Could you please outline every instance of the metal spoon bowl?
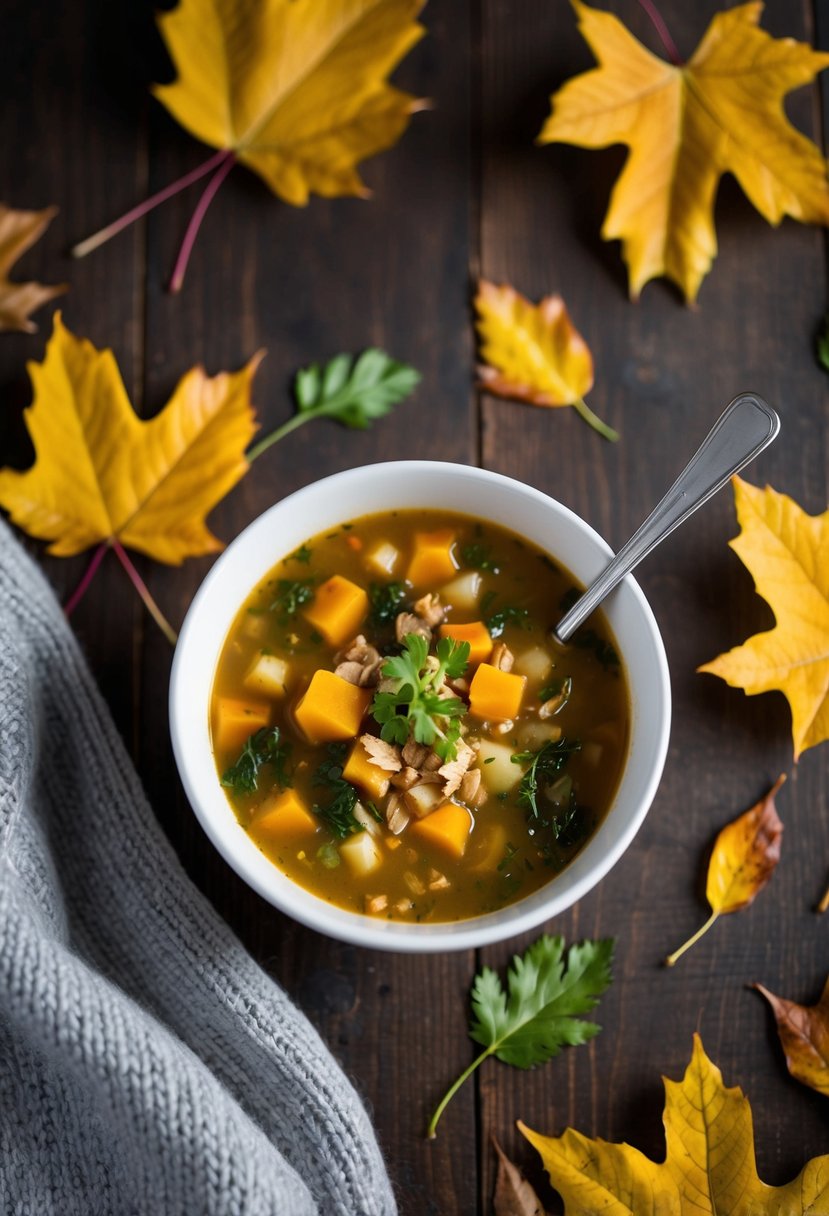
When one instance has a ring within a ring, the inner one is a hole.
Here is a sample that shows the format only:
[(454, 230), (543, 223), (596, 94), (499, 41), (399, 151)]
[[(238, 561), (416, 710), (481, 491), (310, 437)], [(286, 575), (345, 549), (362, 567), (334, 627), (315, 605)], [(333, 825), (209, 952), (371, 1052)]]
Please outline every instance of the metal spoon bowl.
[(774, 441), (781, 428), (777, 412), (755, 393), (742, 393), (732, 400), (675, 482), (640, 527), (563, 617), (554, 631), (554, 637), (562, 644), (567, 642), (575, 631), (627, 574), (663, 540), (718, 491), (735, 474)]

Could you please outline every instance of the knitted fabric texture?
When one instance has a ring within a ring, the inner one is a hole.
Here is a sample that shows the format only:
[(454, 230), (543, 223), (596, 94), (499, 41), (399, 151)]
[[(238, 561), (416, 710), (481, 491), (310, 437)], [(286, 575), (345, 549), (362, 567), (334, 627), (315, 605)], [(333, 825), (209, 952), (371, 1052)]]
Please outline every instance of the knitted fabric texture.
[(251, 958), (183, 872), (156, 820), (70, 629), (46, 581), (0, 520), (0, 1211), (6, 1216), (312, 1216), (393, 1216), (396, 1208), (372, 1129), (361, 1103), (313, 1028)]

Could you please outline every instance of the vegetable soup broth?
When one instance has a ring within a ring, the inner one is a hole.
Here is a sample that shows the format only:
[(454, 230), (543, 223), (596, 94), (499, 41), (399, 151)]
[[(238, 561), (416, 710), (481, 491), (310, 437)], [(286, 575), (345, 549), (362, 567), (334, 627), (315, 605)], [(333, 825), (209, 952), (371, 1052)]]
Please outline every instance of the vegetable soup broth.
[[(540, 888), (567, 864), (594, 832), (611, 803), (624, 763), (630, 722), (626, 681), (606, 622), (598, 612), (565, 649), (552, 640), (550, 631), (575, 593), (573, 579), (541, 551), (503, 528), (449, 512), (401, 511), (357, 520), (311, 539), (277, 565), (249, 597), (234, 622), (218, 663), (211, 700), (212, 737), (216, 764), (235, 814), (258, 846), (285, 874), (323, 899), (350, 910), (405, 921), (452, 921), (491, 912)], [(483, 675), (493, 682), (476, 705), (478, 662), (464, 664), (458, 641), (440, 643), (454, 677), (432, 689), (432, 696), (455, 701), (454, 717), (434, 716), (433, 746), (403, 747), (415, 721), (411, 693), (377, 663), (406, 662), (434, 678), (440, 637), (468, 622), (479, 622), (472, 659), (485, 655)], [(336, 728), (351, 735), (332, 743), (328, 717), (345, 680), (317, 674), (343, 664), (351, 724)], [(345, 611), (332, 619), (342, 638), (320, 614), (327, 594), (318, 590), (335, 575), (346, 581)], [(454, 754), (469, 771), (456, 789), (438, 771)], [(428, 650), (410, 652), (406, 629), (420, 619), (420, 631), (433, 634)], [(419, 617), (427, 593), (433, 593), (431, 631)], [(486, 700), (516, 694), (521, 708)], [(357, 660), (344, 656), (358, 633), (367, 643), (350, 650)], [(379, 757), (366, 750), (380, 734), (391, 742), (375, 744)], [(371, 713), (385, 699), (385, 712)]]

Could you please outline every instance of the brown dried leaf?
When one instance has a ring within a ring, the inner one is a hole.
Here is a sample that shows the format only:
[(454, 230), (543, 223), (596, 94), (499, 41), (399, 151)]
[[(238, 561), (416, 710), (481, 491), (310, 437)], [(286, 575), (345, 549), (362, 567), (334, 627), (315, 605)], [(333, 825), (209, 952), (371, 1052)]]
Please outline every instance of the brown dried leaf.
[(23, 282), (11, 282), (8, 277), (10, 269), (23, 253), (39, 239), (57, 212), (56, 206), (37, 211), (15, 210), (0, 202), (0, 329), (34, 333), (37, 327), (28, 317), (44, 304), (67, 290), (67, 285), (47, 286), (33, 281)]
[(545, 1212), (535, 1191), (503, 1151), (497, 1140), (493, 1135), (492, 1142), (498, 1156), (499, 1162), (493, 1199), (494, 1216), (545, 1216)]
[(818, 1002), (815, 1006), (804, 1006), (772, 994), (759, 983), (753, 987), (766, 998), (774, 1013), (789, 1072), (793, 1077), (825, 1096), (829, 1096), (829, 977)]

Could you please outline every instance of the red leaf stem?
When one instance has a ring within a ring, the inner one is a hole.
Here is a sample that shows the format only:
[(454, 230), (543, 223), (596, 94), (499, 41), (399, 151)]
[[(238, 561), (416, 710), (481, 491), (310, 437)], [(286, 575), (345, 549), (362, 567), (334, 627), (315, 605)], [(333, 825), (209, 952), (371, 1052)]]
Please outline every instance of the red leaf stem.
[(64, 612), (67, 617), (71, 616), (87, 590), (109, 546), (104, 541), (95, 551), (84, 574), (64, 607)]
[(666, 23), (653, 0), (638, 0), (641, 6), (648, 16), (662, 42), (669, 59), (674, 65), (679, 66), (684, 62), (676, 44), (671, 36)]
[(213, 176), (205, 188), (187, 227), (171, 278), (168, 290), (172, 293), (178, 293), (181, 289), (192, 249), (201, 223), (212, 200), (224, 179), (235, 164), (235, 155), (233, 151), (226, 151)]
[(159, 608), (146, 585), (131, 561), (123, 547), (117, 539), (112, 538), (110, 542), (112, 548), (118, 557), (128, 576), (151, 615), (171, 645), (175, 646), (177, 642), (177, 635)]

